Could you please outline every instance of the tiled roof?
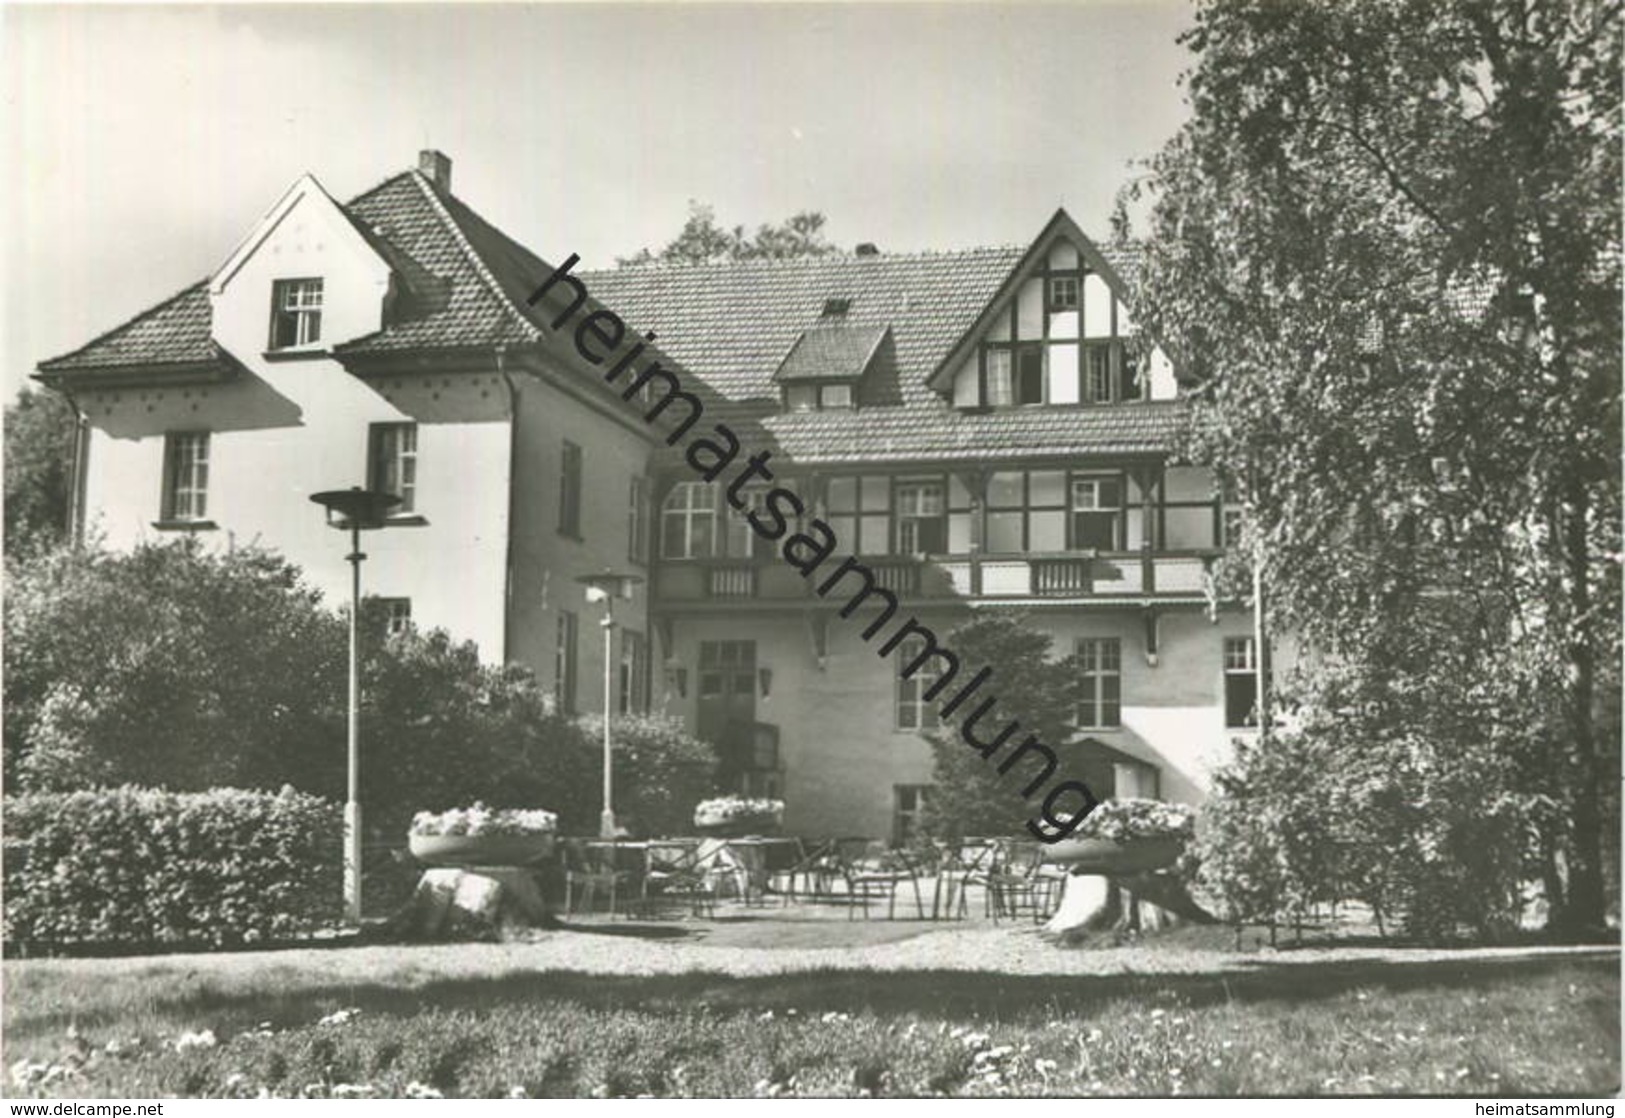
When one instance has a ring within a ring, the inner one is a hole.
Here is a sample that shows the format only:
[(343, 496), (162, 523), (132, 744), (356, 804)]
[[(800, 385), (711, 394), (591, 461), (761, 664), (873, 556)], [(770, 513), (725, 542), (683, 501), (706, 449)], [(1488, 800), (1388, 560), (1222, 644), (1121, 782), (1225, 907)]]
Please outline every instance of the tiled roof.
[(222, 352), (210, 336), (211, 311), (206, 281), (190, 287), (74, 351), (41, 363), (39, 369), (45, 374), (102, 371), (115, 376), (119, 371), (169, 365), (186, 365), (221, 360)]
[(777, 369), (775, 379), (780, 382), (834, 379), (855, 379), (863, 373), (876, 353), (888, 330), (886, 325), (857, 325), (839, 321), (818, 324), (801, 335)]
[[(1026, 249), (1009, 246), (948, 252), (747, 261), (703, 266), (655, 265), (577, 274), (595, 298), (640, 332), (659, 331), (659, 346), (689, 379), (704, 382), (709, 418), (731, 421), (740, 435), (809, 464), (857, 457), (886, 461), (943, 461), (1016, 455), (1155, 452), (1170, 448), (1182, 423), (1183, 407), (1173, 401), (1100, 408), (1025, 408), (974, 414), (960, 413), (925, 382), (1012, 273)], [(384, 329), (338, 347), (343, 356), (535, 343), (546, 336), (541, 313), (525, 300), (553, 269), (414, 170), (393, 177), (345, 205), (345, 212), (397, 273), (402, 292)], [(82, 371), (115, 376), (119, 370), (216, 360), (225, 356), (211, 339), (207, 283), (200, 283), (66, 356), (42, 363), (41, 374)], [(859, 409), (780, 414), (776, 370), (792, 378), (834, 375), (860, 367), (877, 349)], [(820, 319), (831, 299), (849, 302), (839, 327)], [(1112, 263), (1131, 280), (1134, 260), (1107, 248)]]
[(1175, 445), (1186, 411), (1181, 401), (1140, 402), (1107, 407), (1025, 408), (963, 414), (938, 400), (937, 404), (780, 414), (762, 418), (758, 427), (776, 453), (806, 464), (860, 459), (876, 461), (950, 461), (1094, 453), (1133, 454), (1166, 452)]
[(756, 403), (755, 412), (777, 403), (778, 393), (772, 377), (782, 359), (805, 330), (817, 323), (827, 299), (849, 298), (848, 326), (892, 327), (898, 388), (902, 404), (930, 406), (940, 399), (925, 386), (925, 378), (993, 295), (1023, 252), (1019, 246), (957, 252), (740, 261), (713, 265), (649, 265), (580, 274), (589, 291), (639, 331), (656, 330), (664, 350), (734, 404)]

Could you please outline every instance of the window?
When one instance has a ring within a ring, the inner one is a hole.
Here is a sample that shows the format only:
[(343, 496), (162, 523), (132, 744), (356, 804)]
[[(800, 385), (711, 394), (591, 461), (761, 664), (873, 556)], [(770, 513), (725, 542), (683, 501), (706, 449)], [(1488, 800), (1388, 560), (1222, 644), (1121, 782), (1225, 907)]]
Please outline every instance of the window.
[(416, 458), (417, 452), (417, 425), (410, 423), (372, 424), (369, 430), (369, 488), (399, 496), (401, 502), (390, 510), (392, 515), (411, 513), (415, 511)]
[(1225, 724), (1227, 728), (1255, 727), (1258, 723), (1257, 715), (1258, 677), (1255, 642), (1252, 637), (1226, 637), (1223, 646), (1225, 711)]
[(646, 564), (648, 555), (648, 490), (647, 479), (642, 475), (635, 475), (630, 478), (628, 497), (628, 559), (639, 564)]
[(643, 633), (633, 630), (623, 630), (619, 668), (619, 713), (646, 713), (648, 704), (646, 683), (647, 677), (647, 643)]
[(1119, 362), (1119, 390), (1118, 399), (1125, 401), (1144, 399), (1146, 382), (1145, 371), (1147, 364), (1146, 355), (1135, 345), (1121, 345), (1117, 351)]
[(558, 530), (560, 534), (580, 539), (581, 535), (582, 452), (580, 446), (566, 439), (562, 448), (559, 494), (559, 515)]
[(1049, 308), (1054, 311), (1077, 310), (1079, 303), (1079, 280), (1074, 276), (1054, 276), (1049, 280)]
[(1112, 353), (1110, 344), (1102, 343), (1085, 347), (1084, 398), (1089, 403), (1109, 403), (1113, 398), (1111, 360)]
[(558, 711), (568, 714), (576, 712), (578, 619), (576, 613), (561, 610), (558, 617), (555, 656), (554, 697)]
[(896, 489), (897, 521), (897, 553), (907, 555), (944, 552), (947, 544), (946, 534), (947, 522), (945, 511), (943, 485), (937, 481), (919, 481), (905, 480), (898, 483)]
[(853, 404), (853, 395), (852, 384), (826, 384), (820, 387), (820, 406), (825, 409), (840, 408), (851, 408)]
[(818, 391), (816, 385), (800, 384), (786, 387), (786, 407), (793, 412), (801, 412), (814, 410), (818, 404)]
[(830, 478), (826, 495), (828, 513), (826, 520), (842, 547), (849, 547), (855, 555), (885, 555), (891, 551), (891, 479), (886, 476), (869, 475), (863, 477), (847, 476)]
[(1081, 695), (1077, 713), (1078, 725), (1082, 728), (1106, 729), (1121, 726), (1121, 645), (1117, 638), (1080, 638), (1075, 646), (1080, 667)]
[(1063, 470), (1048, 471), (996, 471), (990, 478), (987, 493), (987, 511), (984, 550), (994, 553), (1057, 552), (1066, 550), (1066, 475)]
[(323, 280), (319, 278), (277, 280), (273, 284), (273, 303), (270, 348), (274, 350), (309, 345), (320, 340), (323, 297)]
[(930, 785), (894, 785), (894, 805), (893, 844), (900, 846), (905, 845), (918, 834), (922, 823), (923, 810), (928, 802), (931, 790)]
[(900, 730), (927, 730), (939, 727), (938, 713), (933, 704), (923, 697), (942, 675), (943, 662), (940, 657), (933, 656), (926, 660), (911, 677), (905, 677), (902, 671), (926, 650), (925, 642), (919, 637), (910, 637), (895, 652), (898, 669), (896, 704), (896, 728)]
[(1072, 483), (1072, 521), (1073, 547), (1079, 549), (1114, 550), (1119, 549), (1120, 529), (1122, 518), (1122, 485), (1118, 478), (1073, 478)]
[(206, 518), (209, 459), (209, 432), (176, 432), (165, 435), (164, 485), (160, 514), (162, 519), (178, 521), (200, 521)]
[(1044, 402), (1044, 381), (1045, 351), (1043, 345), (1024, 345), (1017, 350), (1018, 372), (1015, 395), (1017, 404), (1040, 404)]
[(987, 406), (994, 407), (1010, 406), (1014, 401), (1014, 388), (1011, 375), (1011, 352), (1007, 349), (988, 349), (985, 355), (986, 388), (984, 402)]
[(411, 599), (403, 597), (376, 598), (382, 616), (385, 634), (392, 636), (410, 632), (412, 624)]
[(716, 490), (712, 484), (701, 482), (684, 482), (676, 485), (666, 499), (662, 512), (662, 556), (669, 559), (689, 559), (710, 557), (715, 551), (715, 513)]

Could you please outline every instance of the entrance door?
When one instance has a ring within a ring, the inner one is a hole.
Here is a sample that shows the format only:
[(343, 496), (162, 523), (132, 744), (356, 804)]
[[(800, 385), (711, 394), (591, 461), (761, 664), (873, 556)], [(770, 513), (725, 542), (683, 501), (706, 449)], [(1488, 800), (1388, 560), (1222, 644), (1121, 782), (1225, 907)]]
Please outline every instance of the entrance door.
[(737, 785), (743, 771), (749, 768), (754, 745), (756, 670), (755, 641), (705, 641), (700, 644), (697, 735), (716, 744), (721, 752), (723, 784), (731, 789)]

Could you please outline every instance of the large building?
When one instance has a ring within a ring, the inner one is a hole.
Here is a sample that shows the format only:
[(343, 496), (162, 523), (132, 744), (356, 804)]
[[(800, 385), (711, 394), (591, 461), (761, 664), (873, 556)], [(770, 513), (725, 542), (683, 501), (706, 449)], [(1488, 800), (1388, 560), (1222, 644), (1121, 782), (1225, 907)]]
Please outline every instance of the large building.
[[(390, 617), (476, 641), (484, 658), (528, 663), (568, 710), (601, 710), (604, 642), (610, 633), (613, 706), (670, 712), (721, 746), (728, 785), (784, 798), (791, 831), (902, 836), (930, 793), (933, 659), (903, 678), (921, 638), (909, 635), (887, 658), (862, 634), (887, 599), (939, 635), (978, 609), (1018, 609), (1082, 665), (1076, 739), (1056, 747), (1098, 793), (1199, 801), (1211, 769), (1252, 715), (1255, 664), (1250, 614), (1214, 603), (1210, 576), (1233, 520), (1207, 470), (1180, 462), (1181, 385), (1165, 356), (1138, 335), (1125, 296), (1135, 260), (1092, 243), (1063, 210), (1027, 246), (918, 254), (880, 251), (703, 266), (652, 265), (589, 273), (547, 263), (491, 226), (452, 193), (450, 160), (426, 151), (416, 167), (341, 205), (308, 175), (292, 186), (213, 275), (70, 353), (41, 363), (38, 374), (79, 409), (76, 526), (116, 548), (179, 532), (223, 548), (258, 542), (283, 551), (339, 602), (348, 591), (343, 547), (308, 496), (354, 484), (401, 496), (388, 528), (368, 535), (367, 591), (390, 602)], [(739, 442), (738, 464), (708, 483), (675, 436), (687, 417), (676, 379)], [(840, 540), (837, 554), (809, 579), (747, 517), (802, 527), (817, 518)], [(607, 630), (579, 580), (610, 568), (640, 578)], [(754, 453), (773, 477), (730, 486)], [(849, 552), (862, 562), (820, 594)], [(653, 360), (671, 372), (667, 384), (644, 374)]]

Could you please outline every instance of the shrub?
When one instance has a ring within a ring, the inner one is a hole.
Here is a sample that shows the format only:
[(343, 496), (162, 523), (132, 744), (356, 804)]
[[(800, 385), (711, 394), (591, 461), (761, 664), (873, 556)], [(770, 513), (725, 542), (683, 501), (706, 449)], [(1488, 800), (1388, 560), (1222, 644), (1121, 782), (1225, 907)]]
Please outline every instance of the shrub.
[[(693, 805), (715, 792), (718, 756), (714, 745), (689, 734), (679, 719), (655, 715), (620, 715), (611, 720), (614, 755), (615, 806), (618, 821), (630, 831), (645, 835), (685, 834), (691, 830)], [(575, 725), (591, 756), (601, 759), (602, 719), (594, 716), (580, 719)], [(596, 827), (601, 798), (595, 778), (583, 805), (591, 810), (590, 827)], [(563, 800), (549, 799), (558, 804), (568, 823), (569, 811)]]
[(10, 947), (51, 952), (82, 946), (148, 947), (158, 945), (226, 946), (288, 939), (330, 924), (338, 914), (341, 877), (341, 814), (336, 805), (288, 790), (281, 795), (227, 788), (201, 793), (175, 793), (126, 786), (114, 789), (22, 795), (4, 801), (4, 936)]

